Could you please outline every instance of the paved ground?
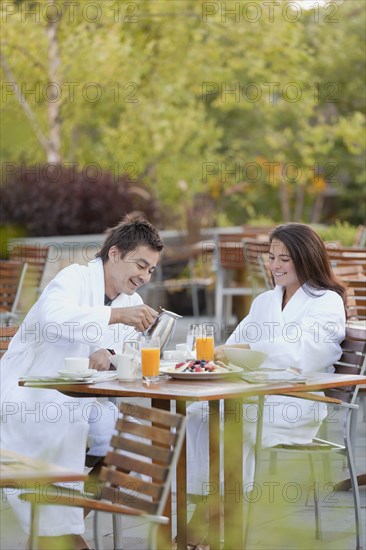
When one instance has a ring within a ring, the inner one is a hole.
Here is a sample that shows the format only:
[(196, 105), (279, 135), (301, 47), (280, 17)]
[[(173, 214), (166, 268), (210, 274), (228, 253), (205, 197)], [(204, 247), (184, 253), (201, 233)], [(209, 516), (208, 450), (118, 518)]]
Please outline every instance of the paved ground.
[[(307, 501), (309, 483), (307, 462), (303, 460), (299, 462), (283, 458), (283, 454), (278, 456), (278, 463), (275, 473), (269, 473), (269, 453), (262, 456), (258, 501), (254, 511), (251, 532), (247, 547), (250, 550), (355, 550), (353, 502), (351, 493), (333, 492), (333, 485), (328, 483), (326, 479), (338, 481), (348, 476), (343, 459), (339, 457), (332, 457), (331, 466), (322, 476), (324, 471), (321, 461), (318, 466), (322, 524), (322, 540), (316, 541), (314, 535), (314, 510), (311, 500)], [(20, 529), (4, 495), (1, 497), (1, 533), (0, 546), (1, 550), (19, 550), (25, 548), (26, 536)], [(124, 522), (123, 550), (149, 550), (146, 541), (147, 525), (127, 518)], [(360, 473), (366, 472), (366, 418), (361, 409), (358, 418), (356, 449), (357, 468)], [(107, 517), (102, 521), (105, 549), (109, 550), (113, 548), (111, 521)], [(184, 341), (187, 324), (193, 320), (186, 319), (178, 327), (171, 347), (177, 342)], [(340, 427), (339, 418), (328, 426), (329, 437), (339, 437)], [(366, 523), (366, 490), (364, 486), (361, 490), (362, 511), (365, 527)], [(86, 539), (92, 543), (92, 516), (86, 519)], [(362, 547), (366, 548), (365, 539)]]

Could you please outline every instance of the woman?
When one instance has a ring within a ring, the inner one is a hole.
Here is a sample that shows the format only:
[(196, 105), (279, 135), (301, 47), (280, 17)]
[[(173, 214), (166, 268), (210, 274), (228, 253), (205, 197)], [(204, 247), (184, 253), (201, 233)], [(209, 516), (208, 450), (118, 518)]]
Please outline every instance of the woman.
[[(261, 351), (268, 354), (261, 368), (282, 369), (291, 367), (299, 369), (305, 374), (327, 372), (341, 355), (341, 343), (345, 335), (345, 288), (334, 277), (323, 241), (310, 227), (302, 224), (290, 223), (276, 227), (270, 236), (269, 264), (275, 288), (261, 294), (253, 301), (248, 315), (240, 323), (224, 345), (216, 348), (215, 358), (226, 361), (225, 347), (239, 346)], [(326, 406), (314, 408), (314, 402), (274, 395), (266, 397), (263, 415), (262, 447), (269, 447), (281, 444), (307, 444), (313, 439), (327, 413)], [(202, 495), (208, 478), (208, 423), (204, 421), (202, 404), (196, 403), (188, 408), (189, 415), (187, 439), (188, 460), (191, 465), (188, 483), (188, 492), (195, 495)], [(244, 484), (252, 482), (254, 475), (254, 448), (256, 428), (253, 411), (254, 404), (243, 407), (244, 429)], [(204, 505), (196, 507), (191, 523), (190, 541), (201, 541)]]

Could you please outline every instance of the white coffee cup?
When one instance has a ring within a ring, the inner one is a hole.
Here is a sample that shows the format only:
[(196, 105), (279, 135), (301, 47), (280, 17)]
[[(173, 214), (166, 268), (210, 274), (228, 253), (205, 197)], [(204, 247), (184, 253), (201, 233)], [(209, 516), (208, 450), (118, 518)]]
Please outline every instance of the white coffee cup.
[(117, 378), (124, 381), (133, 380), (137, 379), (138, 375), (138, 358), (131, 354), (123, 354), (119, 355), (117, 354), (110, 357), (110, 362), (116, 367), (117, 371)]
[(68, 357), (64, 359), (64, 366), (65, 370), (72, 372), (76, 372), (87, 371), (89, 367), (89, 358), (87, 357)]

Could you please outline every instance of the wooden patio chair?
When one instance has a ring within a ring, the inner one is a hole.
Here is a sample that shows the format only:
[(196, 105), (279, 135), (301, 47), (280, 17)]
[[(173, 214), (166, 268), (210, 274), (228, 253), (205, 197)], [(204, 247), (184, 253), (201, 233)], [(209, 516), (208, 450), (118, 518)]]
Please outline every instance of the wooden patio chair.
[(269, 241), (241, 238), (235, 241), (227, 240), (228, 236), (224, 235), (219, 241), (216, 262), (217, 263), (216, 270), (217, 271), (215, 297), (215, 313), (216, 321), (219, 325), (223, 320), (227, 324), (232, 313), (233, 299), (240, 297), (247, 297), (251, 300), (261, 292), (272, 288), (272, 283), (265, 258), (269, 251)]
[(4, 260), (0, 260), (0, 317), (2, 324), (8, 324), (17, 320), (19, 311), (18, 308), (28, 266), (28, 264), (16, 261)]
[(20, 243), (11, 247), (9, 254), (10, 259), (16, 261), (25, 262), (28, 264), (27, 281), (27, 286), (35, 287), (38, 291), (41, 286), (43, 276), (48, 258), (49, 250), (48, 246), (33, 245)]
[[(340, 454), (346, 457), (350, 476), (350, 482), (352, 489), (356, 530), (356, 550), (362, 550), (362, 521), (359, 488), (357, 479), (354, 455), (354, 414), (358, 409), (358, 386), (348, 386), (325, 390), (325, 397), (303, 392), (281, 393), (288, 396), (326, 403), (333, 407), (338, 407), (344, 412), (343, 433), (343, 445), (325, 439), (317, 438), (307, 445), (285, 444), (272, 447), (267, 450), (271, 452), (299, 453), (307, 455), (310, 467), (311, 483), (314, 493), (315, 527), (315, 539), (321, 539), (321, 527), (319, 499), (319, 486), (315, 481), (315, 472), (314, 457), (321, 456)], [(340, 374), (346, 374), (363, 375), (365, 371), (366, 343), (366, 328), (347, 327), (345, 339), (342, 344), (343, 353), (341, 357), (334, 365), (334, 372)], [(262, 431), (261, 416), (260, 414), (257, 429), (256, 463), (254, 480), (256, 479), (258, 468), (258, 462), (262, 451), (260, 444)], [(253, 504), (249, 503), (245, 536), (245, 543), (247, 541), (252, 513)], [(264, 398), (260, 397), (262, 404)]]
[(158, 303), (159, 295), (161, 291), (172, 294), (185, 290), (190, 291), (192, 307), (192, 312), (194, 317), (199, 317), (201, 313), (200, 308), (199, 292), (203, 291), (205, 300), (205, 304), (208, 315), (212, 315), (213, 311), (211, 295), (214, 287), (214, 278), (211, 269), (211, 261), (200, 262), (202, 255), (202, 251), (200, 247), (200, 242), (193, 245), (184, 245), (175, 250), (167, 249), (164, 254), (160, 263), (158, 264), (154, 278), (145, 289), (144, 301), (156, 308), (162, 304)]
[(268, 257), (270, 246), (269, 241), (260, 241), (245, 239), (243, 238), (244, 256), (247, 263), (248, 273), (248, 279), (251, 283), (253, 290), (253, 297), (264, 291), (269, 290), (273, 288), (273, 283), (268, 263)]
[(0, 326), (0, 358), (2, 357), (7, 350), (9, 345), (12, 338), (16, 333), (19, 327), (17, 326)]
[(362, 265), (358, 263), (350, 263), (348, 264), (339, 264), (333, 267), (333, 271), (337, 278), (341, 279), (343, 281), (348, 282), (348, 280), (358, 280), (356, 279), (364, 280), (365, 278)]
[(232, 313), (233, 298), (238, 297), (252, 296), (252, 289), (250, 284), (246, 279), (246, 271), (247, 267), (244, 255), (244, 249), (241, 237), (235, 241), (227, 241), (228, 235), (220, 236), (217, 245), (217, 250), (214, 256), (216, 276), (215, 299), (215, 316), (216, 322), (220, 327), (221, 323), (229, 324)]
[(16, 243), (10, 249), (9, 256), (12, 261), (26, 262), (28, 266), (24, 282), (22, 291), (19, 298), (20, 309), (26, 313), (36, 301), (41, 293), (43, 279), (47, 263), (49, 251), (49, 247), (47, 246), (25, 244), (21, 243)]
[(351, 268), (354, 264), (358, 264), (358, 266), (361, 266), (363, 276), (366, 276), (366, 248), (360, 247), (354, 247), (332, 246), (332, 243), (328, 243), (326, 246), (329, 259), (333, 268), (339, 269), (342, 268)]
[[(99, 512), (139, 517), (143, 520), (150, 522), (149, 541), (149, 550), (157, 549), (156, 532), (158, 525), (169, 523), (169, 519), (163, 515), (166, 502), (170, 493), (172, 473), (180, 454), (185, 434), (186, 418), (182, 415), (154, 408), (147, 408), (131, 403), (121, 403), (120, 408), (120, 414), (115, 427), (116, 433), (111, 440), (111, 450), (107, 453), (104, 465), (96, 481), (101, 482), (98, 491), (91, 493), (87, 493), (87, 483), (83, 493), (68, 489), (62, 490), (60, 486), (55, 487), (56, 498), (52, 498), (51, 488), (47, 485), (47, 491), (42, 491), (42, 486), (38, 491), (30, 490), (22, 493), (18, 498), (31, 502), (33, 510), (32, 516), (33, 522), (38, 521), (38, 505), (50, 505), (79, 507), (95, 511), (94, 522), (94, 536), (97, 550), (102, 549), (102, 537), (99, 531)], [(121, 533), (114, 533), (114, 549), (121, 549)], [(34, 540), (32, 548), (36, 548)]]
[(346, 294), (346, 316), (348, 321), (358, 321), (366, 319), (366, 277), (363, 276), (356, 279), (349, 279), (346, 281), (347, 285)]

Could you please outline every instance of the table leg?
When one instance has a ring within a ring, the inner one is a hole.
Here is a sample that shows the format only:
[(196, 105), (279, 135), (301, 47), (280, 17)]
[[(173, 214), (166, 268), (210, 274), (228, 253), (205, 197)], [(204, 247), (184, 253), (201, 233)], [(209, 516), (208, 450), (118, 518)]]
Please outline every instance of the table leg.
[(244, 548), (243, 543), (243, 462), (242, 456), (243, 448), (243, 424), (242, 403), (242, 399), (229, 399), (224, 401), (224, 486), (223, 490), (224, 508), (224, 550), (239, 550)]
[(209, 491), (209, 540), (210, 550), (220, 550), (220, 418), (219, 401), (209, 401), (209, 478), (210, 482)]
[[(177, 467), (177, 475), (176, 484), (177, 488), (176, 495), (177, 527), (177, 550), (187, 550), (187, 472), (186, 449), (186, 440), (184, 440), (180, 456)], [(186, 415), (186, 401), (176, 401), (176, 412), (181, 414)]]

